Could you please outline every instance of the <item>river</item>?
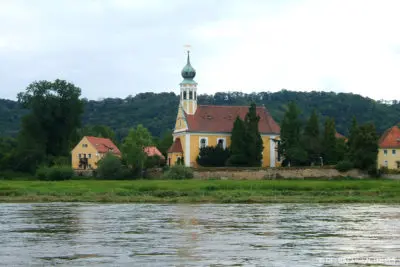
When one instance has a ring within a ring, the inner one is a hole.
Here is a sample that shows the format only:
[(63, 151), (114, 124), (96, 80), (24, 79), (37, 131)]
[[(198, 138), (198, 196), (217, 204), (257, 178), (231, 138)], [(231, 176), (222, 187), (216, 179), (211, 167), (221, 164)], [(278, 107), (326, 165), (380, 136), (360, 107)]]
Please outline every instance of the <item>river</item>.
[(278, 204), (270, 205), (248, 204), (210, 204), (188, 205), (56, 203), (49, 204), (0, 204), (0, 266), (273, 266), (400, 266), (400, 205), (347, 204), (343, 205)]

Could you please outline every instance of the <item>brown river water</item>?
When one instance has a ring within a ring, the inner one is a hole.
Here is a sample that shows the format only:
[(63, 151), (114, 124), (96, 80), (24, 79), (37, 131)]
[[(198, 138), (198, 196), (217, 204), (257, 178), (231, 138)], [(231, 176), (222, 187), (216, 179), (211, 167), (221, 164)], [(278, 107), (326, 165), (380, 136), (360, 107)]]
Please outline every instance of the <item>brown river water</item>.
[(347, 204), (343, 205), (279, 204), (268, 205), (252, 204), (210, 204), (188, 205), (130, 204), (53, 203), (49, 204), (0, 204), (0, 266), (273, 266), (400, 266), (400, 205)]

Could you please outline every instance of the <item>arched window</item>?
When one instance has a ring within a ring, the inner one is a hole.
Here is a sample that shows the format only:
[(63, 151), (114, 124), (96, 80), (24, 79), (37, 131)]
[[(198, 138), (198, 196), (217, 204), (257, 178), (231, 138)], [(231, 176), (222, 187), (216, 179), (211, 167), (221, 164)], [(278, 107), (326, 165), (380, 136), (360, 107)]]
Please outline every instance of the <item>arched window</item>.
[(201, 138), (200, 141), (200, 148), (205, 148), (207, 145), (207, 139), (205, 138)]
[(218, 142), (218, 146), (223, 147), (224, 143), (224, 140), (223, 139), (219, 139)]
[(193, 92), (191, 91), (189, 91), (189, 99), (193, 99)]
[(221, 146), (220, 147), (225, 149), (226, 147), (226, 142), (225, 138), (218, 138), (217, 141), (217, 146)]
[(186, 91), (184, 91), (183, 94), (183, 99), (186, 99), (187, 93), (186, 95)]

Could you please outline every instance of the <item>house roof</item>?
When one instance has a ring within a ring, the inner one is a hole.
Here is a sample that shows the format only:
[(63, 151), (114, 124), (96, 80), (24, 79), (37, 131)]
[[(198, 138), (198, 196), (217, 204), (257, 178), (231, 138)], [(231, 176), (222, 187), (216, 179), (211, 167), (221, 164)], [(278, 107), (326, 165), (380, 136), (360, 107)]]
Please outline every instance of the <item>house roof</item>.
[(148, 155), (147, 156), (151, 157), (152, 156), (158, 156), (163, 159), (165, 159), (165, 158), (161, 152), (154, 146), (149, 146), (144, 148), (144, 152)]
[(379, 147), (382, 148), (400, 148), (400, 128), (396, 125), (386, 130), (379, 140)]
[[(249, 106), (225, 106), (203, 105), (199, 105), (194, 115), (185, 114), (188, 125), (188, 131), (193, 132), (231, 132), (233, 127), (234, 122), (237, 116), (244, 119), (249, 109)], [(256, 107), (256, 113), (260, 116), (259, 127), (260, 134), (280, 134), (280, 127), (274, 120), (265, 107)]]
[(347, 139), (346, 138), (346, 137), (341, 134), (337, 132), (335, 134), (336, 139), (337, 138)]
[(118, 148), (111, 140), (107, 138), (103, 138), (91, 136), (86, 136), (87, 139), (94, 147), (99, 153), (104, 153), (111, 152), (115, 154), (121, 154), (120, 150)]
[(178, 138), (176, 138), (174, 142), (168, 150), (168, 153), (183, 153), (183, 151), (181, 143), (179, 136)]

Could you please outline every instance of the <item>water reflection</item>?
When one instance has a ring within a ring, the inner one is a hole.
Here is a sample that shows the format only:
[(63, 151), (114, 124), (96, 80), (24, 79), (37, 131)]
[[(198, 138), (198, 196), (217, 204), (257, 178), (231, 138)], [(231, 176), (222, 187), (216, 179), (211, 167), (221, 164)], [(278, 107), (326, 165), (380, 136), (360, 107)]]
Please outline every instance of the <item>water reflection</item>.
[(161, 205), (141, 204), (107, 205), (58, 203), (60, 204), (0, 204), (0, 255), (1, 263), (10, 266), (46, 266), (60, 264), (68, 266), (223, 266), (341, 266), (375, 264), (379, 266), (393, 266), (400, 265), (400, 206), (380, 205), (314, 205), (292, 204), (270, 205)]

